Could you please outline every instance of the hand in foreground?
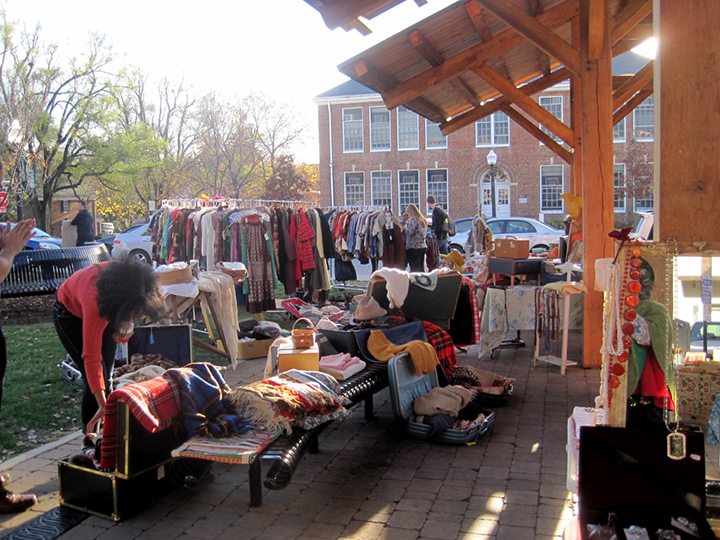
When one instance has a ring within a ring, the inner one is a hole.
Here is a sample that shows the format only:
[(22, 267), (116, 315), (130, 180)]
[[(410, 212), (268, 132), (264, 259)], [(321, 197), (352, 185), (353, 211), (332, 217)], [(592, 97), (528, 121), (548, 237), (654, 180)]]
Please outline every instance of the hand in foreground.
[(86, 432), (89, 433), (94, 433), (99, 426), (100, 421), (104, 418), (105, 412), (105, 402), (99, 405), (98, 410), (89, 422), (88, 421)]
[(35, 235), (33, 229), (36, 225), (35, 219), (28, 219), (17, 223), (13, 228), (9, 222), (5, 223), (5, 228), (0, 228), (0, 249), (8, 251), (10, 256), (13, 257), (21, 251), (29, 239)]

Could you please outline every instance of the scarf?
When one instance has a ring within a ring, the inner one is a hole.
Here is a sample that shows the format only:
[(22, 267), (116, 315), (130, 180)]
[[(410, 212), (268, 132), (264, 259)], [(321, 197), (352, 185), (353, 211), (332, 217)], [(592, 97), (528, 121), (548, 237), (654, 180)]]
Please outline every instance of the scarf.
[(421, 376), (432, 372), (439, 363), (438, 357), (434, 348), (428, 343), (418, 340), (411, 341), (405, 344), (399, 345), (395, 345), (389, 341), (382, 331), (378, 330), (372, 330), (367, 342), (368, 351), (377, 359), (383, 361), (388, 361), (399, 354), (406, 352), (410, 354), (417, 375)]

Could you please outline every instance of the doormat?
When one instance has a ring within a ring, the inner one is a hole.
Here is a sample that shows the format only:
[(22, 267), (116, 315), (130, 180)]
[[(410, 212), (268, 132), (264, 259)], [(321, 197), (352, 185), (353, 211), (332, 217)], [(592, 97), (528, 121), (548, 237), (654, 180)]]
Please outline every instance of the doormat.
[(56, 507), (40, 516), (4, 538), (8, 540), (54, 540), (86, 519), (91, 514), (69, 508), (63, 507)]

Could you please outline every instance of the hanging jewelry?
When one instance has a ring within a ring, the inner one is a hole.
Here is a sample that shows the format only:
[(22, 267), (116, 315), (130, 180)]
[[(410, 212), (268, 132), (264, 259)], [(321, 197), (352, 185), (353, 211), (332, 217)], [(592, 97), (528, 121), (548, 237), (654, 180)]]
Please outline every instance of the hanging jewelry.
[[(678, 245), (676, 239), (667, 239), (666, 244), (666, 263), (665, 282), (666, 304), (672, 303), (672, 318), (668, 313), (665, 362), (665, 369), (666, 387), (669, 372), (674, 374), (674, 351), (673, 346), (678, 343), (677, 327), (674, 322), (677, 311), (677, 292), (675, 287), (674, 278), (677, 274), (677, 267)], [(674, 460), (680, 460), (685, 458), (687, 454), (686, 438), (685, 434), (679, 431), (679, 418), (676, 413), (674, 430), (670, 428), (669, 395), (669, 388), (667, 388), (663, 399), (663, 419), (666, 427), (670, 432), (667, 437), (667, 457)], [(673, 247), (673, 252), (669, 249), (672, 241)]]

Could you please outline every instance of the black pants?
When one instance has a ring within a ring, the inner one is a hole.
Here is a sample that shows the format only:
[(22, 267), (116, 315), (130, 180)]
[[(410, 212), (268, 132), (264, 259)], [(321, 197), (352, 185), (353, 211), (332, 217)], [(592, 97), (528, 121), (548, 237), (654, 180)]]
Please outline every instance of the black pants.
[(425, 256), (427, 249), (425, 248), (406, 248), (406, 258), (410, 267), (410, 272), (425, 272)]
[[(82, 375), (83, 379), (83, 393), (81, 405), (81, 418), (83, 433), (88, 423), (98, 410), (97, 402), (88, 385), (83, 356), (83, 320), (69, 312), (63, 305), (56, 301), (52, 311), (53, 322), (59, 339)], [(109, 380), (113, 369), (116, 349), (116, 344), (113, 338), (114, 330), (109, 324), (103, 333), (101, 350), (103, 375), (106, 390), (110, 388)]]

